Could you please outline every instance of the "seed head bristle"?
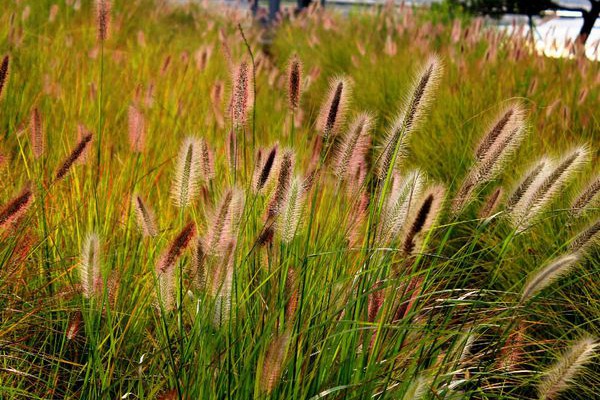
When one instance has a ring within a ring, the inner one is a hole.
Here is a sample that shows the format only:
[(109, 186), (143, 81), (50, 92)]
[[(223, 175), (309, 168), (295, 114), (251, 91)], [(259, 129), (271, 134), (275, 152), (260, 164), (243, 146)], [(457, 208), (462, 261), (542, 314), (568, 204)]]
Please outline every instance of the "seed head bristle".
[(40, 112), (36, 106), (32, 112), (30, 120), (30, 134), (32, 149), (33, 154), (35, 158), (39, 158), (43, 155), (45, 148), (45, 139), (44, 135), (42, 117)]
[(529, 299), (535, 294), (551, 284), (560, 277), (570, 272), (572, 268), (579, 260), (579, 254), (573, 253), (558, 258), (542, 269), (534, 273), (525, 286), (522, 292), (521, 299), (521, 303)]
[(253, 189), (255, 193), (259, 193), (262, 189), (266, 187), (268, 182), (273, 175), (272, 173), (274, 168), (275, 162), (278, 152), (278, 146), (276, 143), (273, 147), (265, 157), (263, 162), (262, 157), (262, 153), (260, 158), (257, 162), (255, 169), (253, 181)]
[(110, 34), (111, 22), (111, 0), (96, 0), (95, 7), (96, 15), (97, 31), (97, 35), (98, 41), (102, 42), (108, 40)]
[(184, 141), (181, 147), (178, 155), (176, 168), (171, 191), (171, 196), (173, 201), (176, 206), (182, 208), (188, 206), (198, 193), (200, 183), (202, 167), (202, 146), (200, 140), (192, 137), (188, 137)]
[(158, 234), (158, 230), (154, 213), (145, 203), (142, 198), (138, 195), (134, 195), (132, 199), (133, 207), (134, 208), (138, 225), (144, 237), (153, 237)]
[(274, 218), (281, 212), (282, 206), (286, 198), (291, 182), (294, 169), (294, 154), (290, 149), (284, 150), (279, 168), (279, 174), (277, 180), (277, 185), (268, 207), (268, 218)]
[(488, 132), (482, 140), (475, 153), (476, 163), (471, 169), (458, 191), (452, 203), (452, 209), (455, 214), (463, 210), (473, 199), (473, 194), (481, 185), (494, 179), (502, 170), (502, 168), (519, 147), (525, 135), (525, 126), (524, 113), (521, 106), (517, 103), (515, 103), (502, 112)]
[(7, 226), (12, 225), (18, 221), (23, 214), (29, 209), (33, 201), (33, 193), (27, 186), (18, 196), (13, 199), (0, 210), (0, 228), (3, 228)]
[(479, 218), (484, 219), (489, 217), (495, 211), (499, 204), (503, 196), (503, 189), (500, 187), (498, 187), (488, 196), (483, 206), (480, 210), (479, 214)]
[(525, 177), (520, 183), (511, 195), (507, 202), (507, 209), (511, 209), (518, 203), (519, 203), (525, 194), (531, 187), (541, 174), (547, 166), (549, 164), (549, 160), (543, 159), (535, 165), (525, 176)]
[(297, 274), (294, 268), (290, 267), (287, 274), (287, 278), (285, 282), (285, 290), (287, 302), (286, 306), (285, 319), (289, 323), (294, 319), (298, 305), (299, 297), (299, 293), (297, 279)]
[(9, 76), (10, 70), (10, 59), (9, 55), (5, 55), (2, 59), (2, 61), (0, 64), (0, 100), (2, 97), (2, 95), (7, 84)]
[(588, 206), (592, 204), (600, 192), (600, 177), (598, 177), (583, 190), (580, 194), (573, 202), (571, 206), (571, 212), (574, 216), (578, 216), (582, 214)]
[(85, 297), (90, 298), (101, 291), (102, 287), (102, 279), (100, 267), (100, 244), (98, 235), (95, 233), (90, 233), (86, 238), (83, 245), (81, 257), (79, 265), (79, 273), (82, 290)]
[(277, 232), (278, 232), (283, 243), (288, 243), (292, 241), (296, 235), (300, 226), (302, 217), (302, 212), (304, 200), (304, 193), (302, 181), (298, 176), (292, 182), (289, 189), (286, 194), (281, 208), (281, 212), (276, 224)]
[(475, 156), (477, 160), (483, 160), (490, 151), (493, 146), (500, 138), (504, 134), (522, 125), (524, 120), (524, 113), (522, 105), (519, 103), (513, 103), (500, 113), (496, 120), (489, 129), (487, 134), (483, 137), (475, 152)]
[(317, 121), (317, 129), (327, 141), (330, 136), (334, 136), (337, 133), (344, 121), (351, 93), (351, 87), (349, 79), (345, 77), (337, 77), (330, 80), (329, 89), (327, 96), (321, 107)]
[(209, 146), (207, 141), (203, 138), (201, 141), (201, 157), (202, 177), (207, 183), (214, 179), (216, 175), (215, 173), (214, 160), (214, 156), (212, 151)]
[(436, 56), (432, 56), (427, 62), (415, 81), (409, 95), (405, 101), (401, 112), (396, 118), (388, 131), (383, 143), (383, 148), (378, 160), (377, 174), (380, 179), (384, 179), (387, 175), (390, 168), (395, 168), (405, 155), (407, 143), (411, 133), (416, 130), (420, 122), (423, 118), (432, 99), (442, 73), (442, 67), (440, 62)]
[(192, 272), (196, 286), (199, 290), (203, 290), (206, 285), (206, 272), (205, 268), (206, 260), (206, 253), (204, 249), (204, 241), (202, 238), (198, 238), (198, 239), (193, 250), (192, 265)]
[(293, 55), (290, 59), (288, 63), (288, 97), (289, 107), (292, 111), (296, 110), (299, 106), (302, 86), (302, 64), (300, 60), (297, 55)]
[(232, 300), (233, 271), (235, 259), (236, 240), (231, 240), (227, 245), (224, 253), (213, 275), (211, 285), (211, 294), (215, 299), (215, 312), (213, 320), (213, 326), (218, 327), (223, 326), (229, 319)]
[(576, 377), (582, 372), (584, 365), (590, 362), (594, 357), (597, 349), (600, 344), (592, 337), (584, 337), (580, 339), (558, 358), (556, 362), (545, 372), (543, 378), (538, 386), (539, 399), (552, 400), (557, 399), (561, 393), (568, 389), (573, 384)]
[(510, 216), (518, 231), (522, 231), (529, 227), (533, 221), (539, 214), (543, 208), (553, 200), (560, 190), (572, 176), (582, 168), (589, 161), (589, 149), (583, 145), (571, 152), (556, 164), (553, 168), (549, 168), (536, 179), (531, 189), (527, 191), (511, 211)]
[(237, 234), (237, 230), (243, 209), (244, 200), (242, 191), (237, 188), (226, 190), (218, 206), (209, 218), (208, 230), (205, 239), (204, 251), (210, 255), (223, 255), (226, 250), (228, 245), (234, 240)]
[(445, 190), (441, 185), (439, 185), (429, 189), (423, 194), (421, 202), (414, 215), (407, 231), (406, 231), (402, 246), (403, 250), (405, 254), (413, 254), (417, 246), (417, 236), (422, 232), (426, 232), (432, 227), (436, 220), (441, 209), (444, 198)]
[(92, 139), (92, 135), (93, 134), (89, 133), (84, 136), (80, 140), (77, 145), (63, 162), (58, 170), (55, 175), (55, 181), (62, 179), (68, 173), (71, 168), (85, 153)]
[(286, 332), (273, 339), (266, 352), (261, 375), (261, 389), (268, 394), (270, 394), (278, 384), (282, 374), (290, 336), (288, 332)]
[(380, 235), (379, 235), (381, 243), (387, 243), (396, 239), (396, 238), (406, 224), (407, 217), (412, 213), (420, 196), (424, 188), (426, 175), (423, 171), (417, 169), (409, 171), (405, 176), (396, 175), (392, 182), (392, 186), (389, 197), (387, 198), (381, 221)]
[(138, 153), (143, 152), (145, 146), (146, 132), (145, 120), (144, 116), (140, 110), (134, 105), (130, 105), (128, 111), (128, 129), (130, 146), (132, 151)]
[(368, 113), (361, 113), (354, 119), (336, 151), (335, 156), (335, 174), (340, 179), (347, 180), (355, 175), (362, 162), (364, 164), (371, 142), (370, 133), (373, 123), (373, 117)]
[(569, 247), (572, 252), (578, 252), (582, 253), (587, 251), (600, 241), (600, 219), (599, 219), (579, 234), (571, 243)]
[(231, 105), (231, 111), (232, 121), (235, 129), (238, 129), (242, 127), (246, 124), (248, 113), (253, 104), (253, 93), (251, 69), (246, 61), (242, 61), (236, 68), (232, 76), (233, 86)]

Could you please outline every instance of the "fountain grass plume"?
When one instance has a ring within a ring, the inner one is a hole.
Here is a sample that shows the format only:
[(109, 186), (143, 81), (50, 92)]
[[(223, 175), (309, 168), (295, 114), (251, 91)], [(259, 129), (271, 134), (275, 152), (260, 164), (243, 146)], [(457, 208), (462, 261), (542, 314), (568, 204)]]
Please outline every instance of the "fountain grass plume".
[(408, 95), (404, 100), (400, 114), (396, 117), (383, 142), (383, 148), (379, 156), (377, 170), (377, 175), (380, 179), (384, 179), (391, 168), (396, 168), (397, 165), (405, 155), (407, 143), (411, 133), (415, 131), (421, 123), (432, 100), (442, 74), (442, 66), (437, 56), (434, 55), (429, 58), (413, 83)]
[(556, 399), (573, 384), (576, 377), (583, 372), (584, 366), (590, 362), (594, 357), (599, 344), (596, 339), (588, 336), (584, 336), (572, 345), (568, 350), (558, 357), (556, 361), (549, 369), (545, 371), (538, 387), (539, 398), (543, 400), (551, 400)]
[(544, 170), (546, 168), (550, 165), (550, 160), (544, 158), (537, 162), (524, 176), (524, 177), (519, 184), (512, 193), (507, 201), (506, 206), (509, 210), (516, 206), (521, 200), (524, 196), (532, 187)]
[(130, 105), (128, 111), (128, 132), (130, 147), (133, 152), (139, 153), (143, 152), (145, 146), (146, 132), (146, 128), (145, 119), (143, 113), (134, 105)]
[(389, 196), (386, 200), (381, 219), (380, 238), (381, 243), (388, 243), (395, 240), (402, 230), (406, 223), (407, 218), (416, 206), (416, 204), (422, 193), (425, 185), (426, 176), (424, 172), (418, 169), (408, 171), (404, 176), (395, 174)]
[(575, 253), (571, 253), (560, 257), (551, 262), (545, 267), (538, 271), (532, 273), (530, 278), (522, 290), (521, 298), (521, 302), (525, 302), (534, 296), (534, 295), (550, 285), (559, 278), (569, 273), (579, 260), (580, 258), (579, 254)]
[(520, 123), (523, 119), (523, 111), (520, 103), (515, 103), (510, 105), (500, 112), (495, 122), (490, 127), (487, 133), (480, 142), (475, 152), (475, 158), (478, 160), (483, 160), (497, 142), (502, 134), (514, 128), (516, 123)]
[[(94, 135), (84, 124), (79, 123), (77, 127), (77, 139), (78, 143), (82, 141), (87, 135)], [(79, 156), (75, 162), (78, 164), (85, 164), (90, 159), (89, 155), (91, 150), (90, 146), (86, 146), (83, 151), (81, 155)]]
[(223, 326), (229, 319), (232, 300), (233, 278), (233, 272), (235, 260), (235, 251), (237, 243), (236, 240), (232, 240), (226, 244), (226, 248), (217, 265), (214, 271), (211, 282), (210, 293), (215, 299), (214, 307), (213, 326), (218, 327)]
[(268, 207), (267, 215), (268, 219), (274, 218), (280, 213), (288, 192), (291, 182), (294, 170), (294, 152), (288, 149), (289, 150), (284, 150), (279, 167), (279, 172), (277, 180), (277, 184)]
[(10, 73), (10, 59), (9, 55), (5, 55), (2, 59), (1, 63), (0, 64), (0, 99), (2, 99), (2, 96), (4, 92), (4, 89), (7, 85)]
[(266, 187), (268, 182), (274, 174), (272, 173), (274, 169), (275, 163), (276, 158), (278, 153), (278, 146), (276, 143), (269, 152), (269, 153), (265, 155), (263, 160), (262, 152), (257, 153), (257, 161), (255, 167), (252, 185), (255, 193), (259, 193), (262, 189)]
[(239, 188), (235, 187), (233, 189), (229, 189), (224, 193), (218, 206), (208, 218), (208, 228), (204, 242), (204, 250), (206, 254), (213, 255), (223, 255), (227, 249), (227, 246), (235, 239), (244, 204), (244, 194)]
[(335, 152), (334, 161), (334, 172), (339, 179), (346, 180), (353, 176), (364, 161), (369, 149), (371, 141), (370, 132), (373, 126), (373, 116), (369, 113), (361, 113), (356, 116)]
[(31, 144), (32, 151), (35, 158), (38, 159), (42, 156), (45, 150), (45, 141), (43, 125), (42, 117), (39, 109), (35, 107), (32, 112), (30, 119), (30, 126), (29, 128)]
[(596, 244), (600, 241), (600, 219), (598, 219), (575, 237), (573, 241), (570, 243), (569, 248), (572, 252), (576, 252), (583, 253), (587, 252)]
[(89, 145), (92, 140), (93, 135), (91, 133), (87, 133), (86, 135), (82, 137), (76, 146), (71, 152), (68, 157), (64, 160), (60, 167), (57, 171), (55, 175), (55, 181), (59, 180), (66, 176), (71, 168), (78, 160), (84, 156), (86, 151), (89, 147)]
[(343, 124), (347, 111), (352, 90), (350, 81), (347, 77), (341, 76), (332, 78), (329, 83), (329, 89), (324, 101), (321, 106), (317, 120), (316, 125), (317, 130), (321, 133), (326, 143), (331, 136), (335, 136)]
[(484, 203), (479, 212), (479, 218), (484, 219), (490, 217), (494, 212), (497, 208), (501, 201), (504, 194), (502, 187), (498, 187), (488, 196)]
[(295, 53), (288, 62), (287, 79), (288, 104), (290, 109), (294, 111), (299, 108), (300, 103), (300, 99), (302, 87), (302, 71), (303, 73), (302, 63), (298, 57)]
[(100, 43), (109, 39), (111, 28), (111, 0), (96, 0), (95, 5), (96, 18), (97, 38)]
[(86, 298), (90, 298), (101, 291), (102, 285), (102, 279), (100, 265), (100, 247), (99, 236), (95, 233), (89, 233), (85, 240), (82, 249), (80, 261), (78, 266), (82, 292)]
[(267, 349), (261, 371), (260, 380), (260, 386), (263, 392), (271, 394), (279, 382), (283, 371), (284, 365), (290, 339), (290, 333), (286, 330), (285, 332), (273, 338)]
[(21, 216), (27, 212), (33, 202), (33, 194), (28, 184), (19, 195), (14, 198), (0, 210), (0, 229), (12, 225), (18, 221)]
[(556, 196), (569, 179), (583, 167), (589, 160), (590, 152), (587, 146), (580, 146), (569, 153), (552, 168), (545, 169), (532, 185), (532, 188), (525, 193), (509, 213), (511, 219), (519, 232), (528, 228), (539, 215), (542, 209), (550, 203)]
[(165, 309), (170, 311), (173, 307), (173, 302), (175, 291), (175, 269), (176, 263), (192, 240), (196, 232), (195, 226), (193, 222), (188, 222), (181, 231), (171, 243), (168, 248), (160, 257), (156, 265), (156, 270), (159, 299)]
[(236, 130), (246, 125), (248, 114), (253, 104), (253, 89), (251, 69), (246, 61), (243, 61), (234, 69), (232, 77), (231, 117), (233, 125)]
[(168, 273), (173, 272), (176, 262), (183, 253), (193, 238), (196, 232), (195, 226), (193, 222), (188, 222), (176, 237), (171, 243), (166, 252), (163, 253), (157, 265), (157, 271), (160, 273)]
[(291, 183), (281, 207), (281, 212), (276, 224), (276, 229), (283, 243), (290, 243), (296, 235), (301, 225), (302, 219), (302, 215), (305, 193), (302, 178), (296, 177)]
[(171, 197), (174, 204), (178, 207), (183, 208), (189, 205), (198, 193), (201, 176), (202, 166), (202, 147), (201, 142), (198, 138), (189, 137), (184, 140), (178, 155), (176, 167), (171, 189)]
[(594, 200), (598, 198), (598, 194), (600, 193), (600, 177), (596, 177), (573, 201), (571, 207), (571, 211), (572, 215), (576, 217), (582, 214), (585, 210), (587, 208), (594, 203)]
[(155, 216), (153, 211), (146, 205), (141, 196), (136, 194), (132, 199), (132, 203), (135, 213), (138, 226), (144, 237), (154, 237), (158, 235), (158, 229)]
[(200, 139), (200, 147), (201, 169), (201, 174), (204, 181), (208, 183), (213, 180), (216, 176), (215, 168), (214, 163), (214, 154), (205, 138)]
[(444, 201), (445, 189), (442, 185), (436, 185), (426, 190), (419, 205), (414, 214), (403, 239), (402, 248), (404, 253), (409, 255), (414, 254), (418, 244), (419, 234), (427, 231), (431, 229), (439, 216)]
[(523, 108), (520, 103), (515, 102), (502, 111), (479, 144), (475, 152), (476, 163), (471, 169), (459, 189), (452, 203), (452, 210), (456, 214), (462, 211), (473, 199), (474, 192), (483, 184), (492, 180), (500, 174), (504, 166), (521, 144), (525, 135), (525, 120)]
[(206, 261), (207, 257), (206, 253), (204, 249), (204, 240), (199, 237), (196, 242), (193, 250), (192, 259), (192, 276), (197, 288), (203, 290), (206, 286)]

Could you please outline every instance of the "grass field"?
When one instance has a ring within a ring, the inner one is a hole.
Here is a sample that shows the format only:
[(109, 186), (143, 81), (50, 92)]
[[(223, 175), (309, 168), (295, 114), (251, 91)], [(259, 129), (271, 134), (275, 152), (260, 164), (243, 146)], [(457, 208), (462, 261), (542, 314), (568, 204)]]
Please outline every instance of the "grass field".
[(149, 0), (102, 2), (31, 0), (9, 0), (0, 18), (0, 398), (162, 399), (259, 398), (298, 399), (590, 399), (600, 397), (598, 346), (600, 334), (599, 181), (598, 177), (600, 64), (583, 59), (546, 59), (530, 53), (527, 40), (506, 35), (472, 19), (443, 10), (373, 8), (344, 16), (318, 9), (284, 20), (272, 31), (255, 26), (243, 10), (169, 6)]

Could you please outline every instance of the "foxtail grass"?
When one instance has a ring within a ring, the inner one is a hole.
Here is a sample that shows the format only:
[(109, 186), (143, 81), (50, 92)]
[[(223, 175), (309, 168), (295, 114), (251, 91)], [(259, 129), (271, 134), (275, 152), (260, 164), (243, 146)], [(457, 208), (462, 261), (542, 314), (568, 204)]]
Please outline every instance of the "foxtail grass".
[(410, 136), (419, 126), (423, 119), (432, 100), (442, 74), (442, 64), (436, 56), (432, 56), (425, 64), (421, 71), (418, 73), (409, 93), (403, 102), (400, 114), (395, 119), (388, 131), (383, 142), (383, 148), (379, 156), (377, 173), (380, 180), (390, 175), (400, 161), (406, 154), (406, 147)]
[(575, 378), (580, 374), (585, 367), (596, 355), (596, 350), (599, 344), (596, 340), (591, 337), (583, 337), (573, 344), (566, 352), (559, 356), (557, 360), (544, 374), (538, 386), (539, 399), (548, 400), (556, 399), (573, 385)]
[(328, 92), (321, 106), (316, 125), (317, 129), (323, 137), (326, 144), (330, 137), (337, 134), (345, 119), (352, 90), (350, 82), (348, 78), (343, 76), (334, 78), (330, 80)]
[(0, 99), (2, 99), (2, 96), (4, 92), (4, 90), (8, 83), (10, 71), (10, 59), (9, 55), (5, 55), (0, 63)]

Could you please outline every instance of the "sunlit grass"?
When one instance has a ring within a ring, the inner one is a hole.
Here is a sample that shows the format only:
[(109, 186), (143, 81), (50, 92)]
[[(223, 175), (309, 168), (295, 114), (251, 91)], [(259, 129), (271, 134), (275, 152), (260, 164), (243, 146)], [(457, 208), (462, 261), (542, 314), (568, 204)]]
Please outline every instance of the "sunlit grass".
[[(315, 10), (265, 32), (239, 11), (167, 6), (149, 1), (114, 2), (109, 39), (98, 42), (96, 16), (89, 2), (10, 1), (0, 17), (0, 56), (10, 56), (10, 71), (0, 99), (0, 213), (27, 189), (34, 197), (0, 229), (0, 397), (13, 398), (252, 398), (536, 398), (545, 372), (578, 340), (599, 338), (597, 229), (583, 246), (572, 238), (598, 221), (598, 195), (581, 212), (571, 210), (572, 201), (597, 177), (599, 65), (587, 60), (550, 59), (529, 54), (527, 43), (465, 19), (453, 21), (446, 12), (379, 8), (346, 16)], [(517, 101), (525, 108), (525, 140), (495, 178), (480, 184), (463, 211), (451, 213), (451, 201), (475, 163), (474, 150), (500, 111)], [(521, 233), (508, 216), (506, 200), (541, 156), (560, 159), (579, 145), (589, 150), (550, 202)], [(439, 58), (442, 72), (421, 120), (381, 174), (376, 171), (388, 134), (433, 54)], [(344, 76), (351, 88), (345, 121), (337, 133), (323, 134), (326, 122), (317, 123), (321, 107), (332, 107), (327, 91), (332, 79)], [(349, 164), (353, 174), (339, 172), (341, 137), (368, 111), (371, 147)], [(579, 368), (566, 397), (586, 399), (597, 397), (598, 368), (592, 361)], [(560, 278), (545, 280), (542, 289), (521, 294), (552, 261), (577, 251), (577, 260)], [(293, 54), (302, 62), (300, 106), (289, 108), (287, 67)], [(400, 196), (400, 175), (421, 181), (423, 197), (414, 183), (405, 183), (416, 195), (402, 219), (389, 204)], [(407, 240), (429, 193), (441, 204), (408, 244)], [(276, 144), (276, 155), (263, 187), (257, 190), (256, 177)], [(482, 218), (487, 198), (500, 186), (505, 194), (497, 206)], [(589, 345), (580, 360), (591, 360)]]

